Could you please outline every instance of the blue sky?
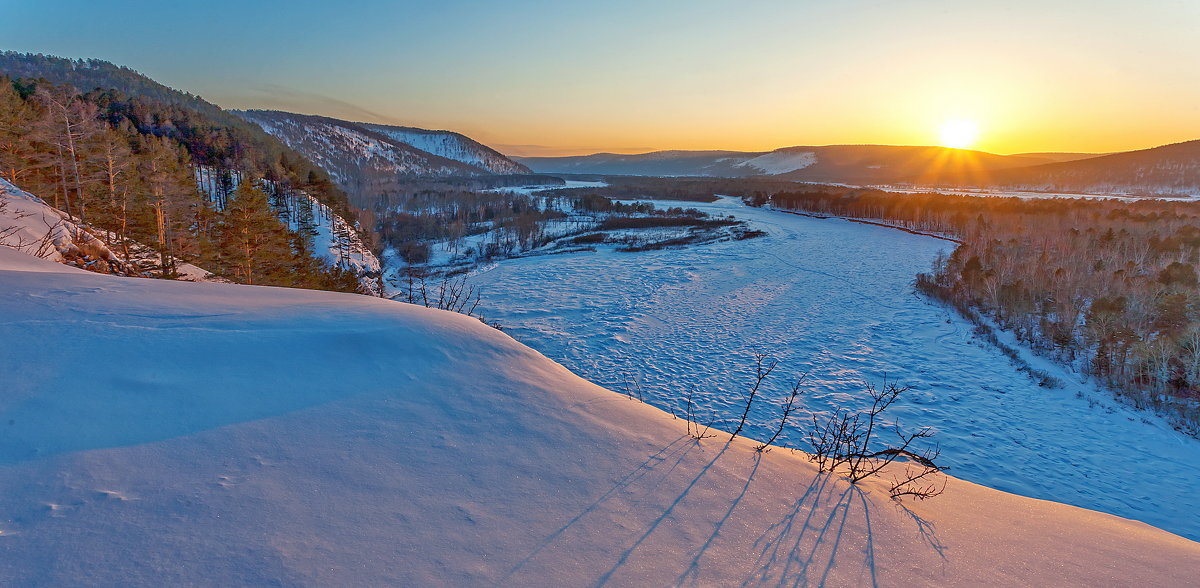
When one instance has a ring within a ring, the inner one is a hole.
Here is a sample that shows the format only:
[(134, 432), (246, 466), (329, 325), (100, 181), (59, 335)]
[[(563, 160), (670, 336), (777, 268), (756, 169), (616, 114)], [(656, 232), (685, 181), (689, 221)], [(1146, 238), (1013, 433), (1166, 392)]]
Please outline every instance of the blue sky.
[(1163, 0), (1134, 3), (1106, 1), (976, 2), (907, 1), (616, 2), (273, 2), (3, 1), (8, 18), (0, 26), (4, 49), (107, 59), (228, 107), (260, 107), (458, 130), (512, 151), (586, 152), (600, 150), (634, 151), (658, 148), (767, 148), (796, 144), (929, 142), (943, 119), (972, 119), (981, 127), (981, 148), (999, 151), (1126, 149), (1200, 137), (1200, 2)]

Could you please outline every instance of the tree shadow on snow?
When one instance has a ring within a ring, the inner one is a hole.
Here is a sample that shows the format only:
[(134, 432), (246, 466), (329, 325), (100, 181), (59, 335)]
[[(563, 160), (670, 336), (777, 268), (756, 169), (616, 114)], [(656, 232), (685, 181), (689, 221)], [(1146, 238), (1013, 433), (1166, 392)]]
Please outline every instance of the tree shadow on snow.
[[(781, 520), (768, 526), (752, 545), (753, 566), (749, 576), (741, 583), (742, 587), (763, 585), (798, 586), (839, 583), (851, 577), (854, 584), (877, 586), (872, 510), (879, 508), (862, 489), (828, 473), (814, 476)], [(658, 488), (699, 444), (687, 436), (681, 436), (649, 457), (576, 515), (549, 535), (498, 582), (505, 585), (531, 561), (589, 515), (600, 512), (604, 504), (639, 482), (650, 488)], [(610, 568), (598, 577), (593, 586), (605, 586), (664, 521), (676, 514), (677, 509), (731, 446), (726, 442), (681, 489), (677, 495), (620, 554)], [(702, 560), (729, 521), (736, 519), (735, 512), (748, 493), (761, 465), (762, 454), (755, 454), (754, 463), (738, 493), (730, 498), (728, 506), (716, 521), (707, 537), (697, 545), (691, 559), (676, 578), (675, 585), (704, 585)], [(945, 547), (940, 543), (933, 525), (903, 505), (889, 500), (889, 505), (902, 509), (916, 524), (917, 537), (941, 556)]]
[[(729, 448), (732, 442), (732, 438), (723, 444), (720, 450), (707, 462), (664, 511), (648, 525), (645, 531), (625, 550), (611, 568), (601, 576), (595, 584), (596, 588), (605, 585), (609, 580), (624, 564), (632, 554), (659, 526), (662, 522), (668, 518)], [(724, 522), (740, 500), (745, 494), (745, 487), (717, 527)], [(699, 552), (693, 562), (693, 567), (697, 564), (701, 555)], [(715, 536), (715, 532), (705, 544), (705, 548)], [(755, 463), (755, 471), (759, 464)], [(746, 489), (750, 485), (748, 479)], [(685, 571), (685, 576), (689, 573)]]
[[(817, 474), (785, 517), (769, 527), (755, 542), (755, 572), (742, 583), (743, 587), (761, 585), (793, 586), (824, 585), (831, 580), (831, 574), (838, 569), (837, 584), (851, 577), (854, 584), (878, 586), (872, 513), (878, 506), (873, 505), (868, 494), (858, 487), (829, 474)], [(917, 533), (921, 540), (944, 559), (944, 546), (937, 537), (935, 526), (899, 502), (895, 502), (917, 525)], [(854, 525), (847, 525), (861, 511), (863, 532), (853, 532)]]
[(501, 579), (500, 583), (505, 583), (545, 549), (566, 532), (590, 514), (596, 512), (598, 508), (612, 497), (654, 471), (661, 464), (673, 458), (676, 458), (662, 478), (669, 474), (681, 462), (693, 445), (685, 441), (691, 438), (686, 435), (681, 435), (656, 453), (651, 455), (631, 472), (625, 476), (579, 513), (549, 535), (531, 552), (521, 560)]

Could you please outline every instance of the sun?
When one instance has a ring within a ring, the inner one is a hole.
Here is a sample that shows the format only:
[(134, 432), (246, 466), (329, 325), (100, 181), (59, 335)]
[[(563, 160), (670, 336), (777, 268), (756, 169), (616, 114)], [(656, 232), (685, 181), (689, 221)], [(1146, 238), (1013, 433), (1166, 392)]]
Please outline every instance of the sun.
[(979, 129), (977, 124), (973, 121), (961, 119), (953, 119), (945, 121), (940, 129), (941, 146), (958, 149), (963, 149), (972, 146), (976, 141)]

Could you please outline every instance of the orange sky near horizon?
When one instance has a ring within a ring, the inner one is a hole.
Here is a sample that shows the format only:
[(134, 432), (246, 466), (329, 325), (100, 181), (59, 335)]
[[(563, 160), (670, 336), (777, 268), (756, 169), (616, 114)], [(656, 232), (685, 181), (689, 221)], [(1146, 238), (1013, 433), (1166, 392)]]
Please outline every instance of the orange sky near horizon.
[(674, 149), (766, 150), (795, 145), (865, 144), (938, 145), (947, 120), (969, 121), (979, 132), (972, 148), (1002, 154), (1049, 151), (1098, 153), (1146, 148), (1200, 137), (1200, 0), (1005, 0), (845, 0), (667, 1), (613, 0), (601, 4), (540, 1), (426, 3), (413, 0), (364, 0), (352, 3), (294, 0), (285, 11), (269, 4), (215, 0), (211, 11), (164, 3), (154, 17), (173, 26), (140, 28), (137, 35), (109, 33), (126, 26), (127, 12), (112, 4), (64, 0), (75, 5), (68, 11), (53, 3), (16, 3), (5, 38), (10, 49), (110, 60), (229, 108), (269, 108), (355, 120), (459, 131), (512, 155), (576, 155), (603, 151), (629, 153)]

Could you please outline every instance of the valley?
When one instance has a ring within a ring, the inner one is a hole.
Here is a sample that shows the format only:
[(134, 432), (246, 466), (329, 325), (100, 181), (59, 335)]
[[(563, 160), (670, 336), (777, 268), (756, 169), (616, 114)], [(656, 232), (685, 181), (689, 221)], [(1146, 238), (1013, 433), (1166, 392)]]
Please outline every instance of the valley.
[[(90, 31), (111, 16), (140, 25), (124, 50), (178, 90), (124, 65), (36, 50), (60, 32), (87, 41), (50, 3), (26, 3), (14, 21), (37, 33), (24, 52), (0, 50), (0, 539), (0, 585), (661, 586), (1190, 585), (1200, 571), (1200, 119), (1188, 92), (1145, 85), (1157, 69), (1071, 44), (1070, 59), (1095, 59), (1101, 88), (1067, 101), (1068, 67), (1036, 72), (1031, 62), (1066, 63), (1053, 44), (1024, 56), (1007, 37), (968, 51), (977, 23), (1001, 20), (963, 2), (920, 19), (898, 14), (873, 31), (865, 15), (838, 5), (761, 7), (636, 4), (627, 11), (573, 4), (409, 7), (403, 3), (320, 4), (258, 14), (252, 2), (219, 10), (162, 8), (77, 6)], [(1071, 27), (1036, 10), (1005, 31), (1053, 22), (1048, 39)], [(1187, 70), (1186, 49), (1160, 50), (1161, 71)], [(969, 14), (959, 26), (926, 28), (931, 20)], [(1113, 86), (1113, 67), (1146, 74)], [(251, 33), (206, 40), (245, 21)], [(1026, 77), (1005, 76), (1001, 55)], [(796, 36), (795, 21), (822, 27)], [(841, 44), (870, 30), (850, 53)], [(1134, 39), (1124, 28), (1103, 39)]]

